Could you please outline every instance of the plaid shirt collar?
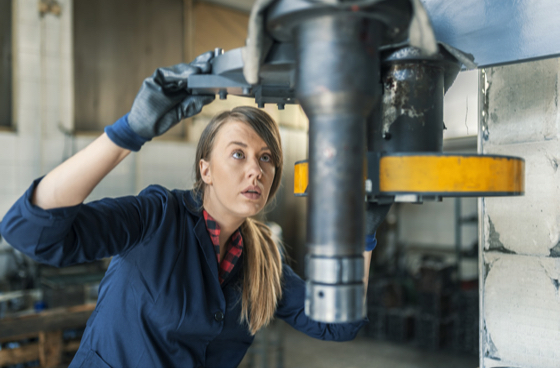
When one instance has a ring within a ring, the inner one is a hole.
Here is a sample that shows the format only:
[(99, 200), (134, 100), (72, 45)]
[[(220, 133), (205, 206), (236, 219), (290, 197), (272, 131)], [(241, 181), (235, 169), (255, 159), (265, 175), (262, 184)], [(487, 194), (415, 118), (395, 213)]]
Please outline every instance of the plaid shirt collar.
[(219, 242), (220, 228), (217, 222), (208, 214), (206, 210), (203, 210), (203, 214), (206, 226), (215, 250), (218, 264), (219, 266), (219, 280), (221, 285), (225, 279), (226, 279), (233, 269), (235, 265), (241, 256), (243, 249), (243, 242), (240, 231), (236, 230), (228, 240), (226, 243), (226, 252), (224, 258), (220, 261), (220, 249)]

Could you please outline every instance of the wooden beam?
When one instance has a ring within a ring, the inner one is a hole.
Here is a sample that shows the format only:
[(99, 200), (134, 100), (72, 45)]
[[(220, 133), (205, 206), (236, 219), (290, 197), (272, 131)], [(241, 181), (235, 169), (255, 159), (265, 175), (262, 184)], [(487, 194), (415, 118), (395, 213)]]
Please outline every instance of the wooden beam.
[(192, 61), (195, 57), (194, 52), (195, 27), (194, 6), (194, 0), (183, 0), (183, 26), (184, 30), (183, 51), (183, 61), (187, 63)]
[(87, 304), (66, 308), (56, 308), (36, 314), (10, 318), (5, 318), (0, 320), (0, 339), (3, 340), (14, 336), (31, 334), (32, 333), (38, 333), (41, 331), (53, 331), (81, 327), (85, 326), (88, 319), (95, 308), (95, 304)]
[[(39, 337), (39, 342), (33, 342), (17, 348), (9, 349), (7, 348), (0, 350), (0, 367), (10, 365), (14, 365), (38, 360), (42, 363), (41, 367), (55, 367), (60, 364), (61, 352), (75, 353), (79, 348), (81, 340), (63, 341), (61, 331), (57, 332), (53, 332), (14, 336), (13, 341), (28, 338)], [(57, 346), (60, 340), (60, 347)], [(47, 346), (41, 346), (42, 343)]]
[[(194, 55), (195, 41), (195, 31), (194, 0), (183, 0), (183, 31), (184, 29), (183, 38), (183, 62), (188, 63), (192, 61), (197, 55)], [(182, 137), (184, 140), (188, 140), (188, 126), (192, 125), (193, 119), (192, 117), (184, 120), (180, 123), (182, 132), (183, 132)]]
[(39, 359), (39, 343), (31, 343), (18, 348), (8, 349), (4, 349), (0, 350), (0, 367), (18, 364), (20, 363), (34, 361)]
[(62, 338), (62, 329), (57, 331), (47, 331), (49, 332), (41, 331), (39, 334), (39, 358), (41, 366), (45, 368), (50, 368), (57, 367), (61, 363), (63, 343)]
[(13, 335), (7, 337), (1, 338), (0, 339), (0, 343), (2, 343), (18, 341), (24, 340), (32, 338), (36, 338), (38, 337), (38, 333), (36, 332), (32, 332), (32, 333)]

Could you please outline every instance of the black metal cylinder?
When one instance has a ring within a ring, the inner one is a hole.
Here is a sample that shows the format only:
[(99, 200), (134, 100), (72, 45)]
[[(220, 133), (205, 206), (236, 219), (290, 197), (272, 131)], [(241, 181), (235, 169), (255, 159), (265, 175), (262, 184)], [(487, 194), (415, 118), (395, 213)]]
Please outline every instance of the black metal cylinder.
[(309, 248), (306, 311), (313, 319), (326, 322), (343, 322), (361, 319), (365, 311), (363, 307), (364, 288), (362, 283), (363, 273), (364, 225), (364, 164), (366, 148), (365, 121), (376, 101), (380, 97), (378, 48), (380, 37), (380, 24), (348, 13), (320, 16), (301, 24), (296, 30), (297, 65), (296, 88), (297, 97), (309, 120), (309, 182), (307, 244)]
[(381, 111), (373, 112), (370, 118), (371, 133), (368, 138), (371, 150), (390, 153), (397, 152), (442, 152), (443, 128), (444, 66), (435, 62), (424, 62), (416, 60), (391, 62), (383, 66), (382, 78), (383, 92)]

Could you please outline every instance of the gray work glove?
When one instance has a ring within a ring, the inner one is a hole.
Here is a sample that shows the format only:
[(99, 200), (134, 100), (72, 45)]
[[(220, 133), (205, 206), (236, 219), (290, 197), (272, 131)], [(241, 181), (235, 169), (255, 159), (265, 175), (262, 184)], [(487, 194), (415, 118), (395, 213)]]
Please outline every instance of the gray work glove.
[(214, 57), (214, 52), (208, 52), (199, 56), (192, 62), (188, 64), (184, 63), (169, 67), (157, 69), (151, 77), (145, 79), (134, 101), (130, 112), (111, 126), (106, 127), (105, 131), (112, 141), (123, 148), (138, 151), (143, 144), (155, 137), (161, 135), (182, 120), (200, 112), (203, 106), (215, 100), (215, 95), (191, 95), (188, 90), (188, 76), (195, 74), (208, 73), (212, 70), (210, 60)]
[(382, 205), (375, 203), (367, 202), (366, 205), (366, 251), (371, 251), (375, 248), (377, 244), (376, 233), (377, 228), (379, 227), (386, 217), (392, 205), (393, 204), (382, 204)]

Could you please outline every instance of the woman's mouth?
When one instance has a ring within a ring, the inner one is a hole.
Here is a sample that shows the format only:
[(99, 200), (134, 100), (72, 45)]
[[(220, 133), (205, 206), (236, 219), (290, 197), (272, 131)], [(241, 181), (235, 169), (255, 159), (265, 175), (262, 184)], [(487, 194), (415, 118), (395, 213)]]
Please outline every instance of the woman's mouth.
[(253, 188), (249, 188), (242, 192), (242, 196), (243, 194), (246, 198), (254, 200), (260, 199), (261, 195), (261, 191), (256, 187), (251, 187)]
[(246, 192), (242, 194), (247, 198), (255, 200), (260, 198), (260, 194), (258, 193)]

